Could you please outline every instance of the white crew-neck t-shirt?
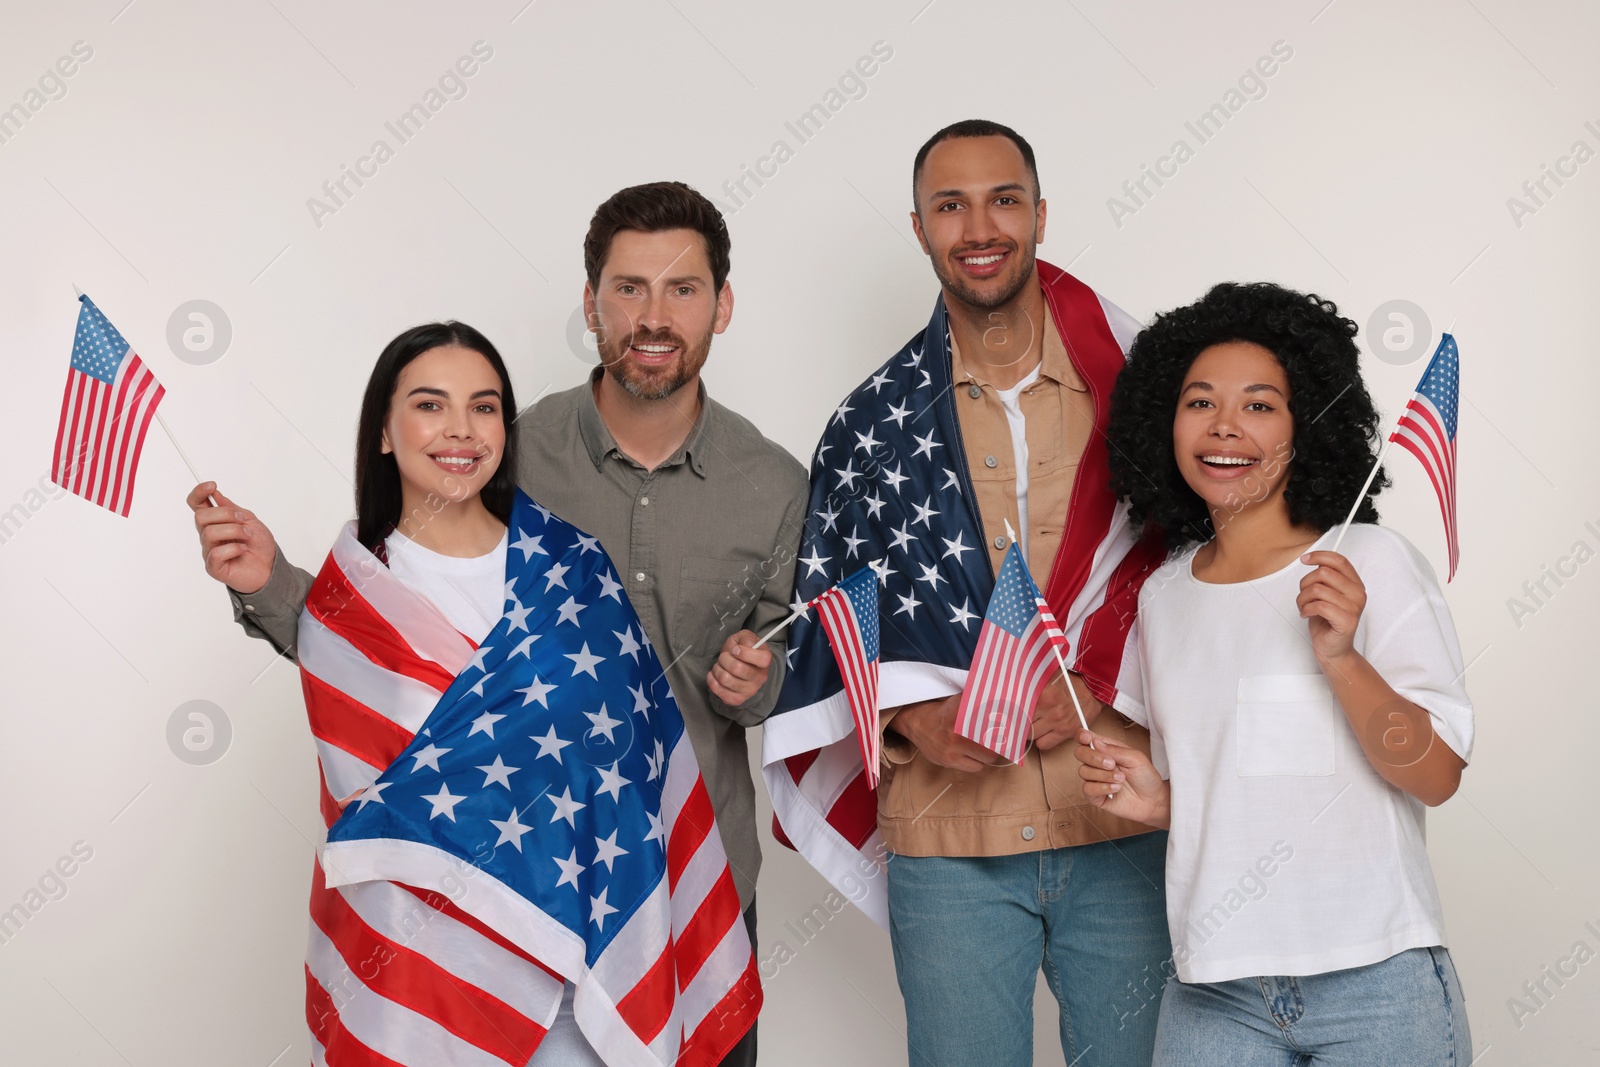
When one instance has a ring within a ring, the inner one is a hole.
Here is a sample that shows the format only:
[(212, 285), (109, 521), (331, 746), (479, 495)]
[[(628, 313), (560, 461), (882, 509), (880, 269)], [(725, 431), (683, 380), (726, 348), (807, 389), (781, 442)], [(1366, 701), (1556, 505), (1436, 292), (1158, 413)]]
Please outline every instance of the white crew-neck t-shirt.
[(424, 547), (395, 530), (384, 541), (391, 573), (435, 605), (453, 626), (476, 644), (486, 638), (504, 613), (505, 568), (508, 540), (504, 533), (495, 548), (485, 555), (467, 558), (447, 556)]
[[(1192, 984), (1259, 976), (1301, 976), (1378, 963), (1405, 949), (1445, 944), (1442, 911), (1425, 848), (1424, 804), (1379, 777), (1319, 669), (1295, 600), (1310, 566), (1297, 562), (1259, 580), (1228, 584), (1203, 583), (1191, 573), (1197, 545), (1170, 559), (1141, 589), (1134, 643), (1141, 663), (1114, 706), (1151, 730), (1153, 757), (1170, 784), (1172, 813), (1166, 871), (1169, 926), (1178, 978)], [(1427, 561), (1399, 534), (1374, 525), (1352, 525), (1340, 549), (1363, 580), (1368, 600), (1355, 635), (1354, 646), (1401, 696), (1425, 710), (1440, 742), (1467, 760), (1473, 743), (1473, 712), (1461, 679), (1462, 657), (1448, 608)], [(1391, 731), (1389, 751), (1410, 736), (1404, 716), (1378, 713), (1373, 728)], [(1315, 547), (1331, 547), (1332, 530)]]
[(1020, 404), (1020, 396), (1030, 386), (1039, 380), (1042, 362), (1012, 388), (996, 391), (1004, 409), (1013, 446), (1019, 523), (1018, 539), (1024, 560), (1028, 559), (1029, 510), (1028, 506), (1029, 470), (1028, 460), (1029, 454), (1026, 436), (1026, 423)]

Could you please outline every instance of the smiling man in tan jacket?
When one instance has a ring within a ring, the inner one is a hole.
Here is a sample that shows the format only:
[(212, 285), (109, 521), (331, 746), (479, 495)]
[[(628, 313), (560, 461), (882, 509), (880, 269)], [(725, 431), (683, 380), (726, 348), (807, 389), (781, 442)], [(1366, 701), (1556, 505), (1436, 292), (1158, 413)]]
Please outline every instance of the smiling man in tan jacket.
[(942, 285), (929, 326), (840, 404), (812, 460), (810, 510), (797, 573), (797, 601), (808, 600), (866, 564), (878, 570), (883, 763), (873, 827), (860, 814), (872, 800), (864, 774), (851, 780), (846, 756), (861, 765), (838, 671), (820, 625), (802, 619), (791, 634), (789, 675), (763, 742), (769, 787), (786, 836), (843, 890), (858, 886), (855, 850), (887, 861), (887, 910), (913, 1065), (1031, 1065), (1033, 991), (1041, 969), (1057, 998), (1063, 1054), (1073, 1066), (1148, 1067), (1170, 953), (1163, 884), (1166, 833), (1100, 813), (1085, 803), (1072, 749), (1080, 721), (1059, 673), (1026, 714), (1032, 743), (1021, 762), (1010, 764), (953, 729), (983, 620), (1014, 527), (1025, 563), (1067, 636), (1074, 689), (1095, 730), (1148, 749), (1148, 735), (1107, 708), (1131, 660), (1128, 639), (1140, 585), (1162, 556), (1158, 544), (1138, 538), (1110, 490), (1105, 438), (1111, 389), (1139, 325), (1069, 274), (1034, 259), (1047, 217), (1031, 148), (1014, 130), (971, 120), (943, 129), (924, 146), (914, 165), (914, 229)]

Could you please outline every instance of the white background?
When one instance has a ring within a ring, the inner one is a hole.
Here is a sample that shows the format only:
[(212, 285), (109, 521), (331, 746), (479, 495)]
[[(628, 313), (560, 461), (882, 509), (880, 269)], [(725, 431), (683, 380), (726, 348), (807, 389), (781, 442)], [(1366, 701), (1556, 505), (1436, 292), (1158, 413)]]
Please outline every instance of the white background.
[[(74, 282), (90, 293), (170, 390), (161, 411), (202, 472), (267, 519), (292, 559), (314, 568), (351, 510), (349, 475), (359, 392), (383, 343), (411, 323), (454, 316), (482, 328), (506, 354), (521, 400), (579, 382), (590, 365), (569, 333), (582, 286), (581, 240), (594, 206), (620, 186), (672, 176), (714, 195), (782, 137), (796, 154), (730, 218), (737, 310), (707, 369), (710, 391), (804, 458), (836, 401), (925, 322), (937, 290), (906, 222), (912, 153), (939, 125), (975, 115), (1011, 123), (1034, 142), (1051, 214), (1042, 252), (1144, 319), (1225, 279), (1269, 279), (1329, 296), (1361, 324), (1386, 300), (1412, 300), (1461, 345), (1460, 574), (1449, 590), (1479, 716), (1477, 750), (1459, 795), (1430, 817), (1432, 853), (1482, 1064), (1587, 1063), (1599, 1046), (1600, 964), (1561, 964), (1580, 940), (1600, 952), (1596, 841), (1595, 611), (1600, 563), (1585, 563), (1535, 605), (1521, 588), (1583, 542), (1600, 551), (1593, 412), (1600, 384), (1593, 330), (1600, 161), (1588, 162), (1517, 226), (1506, 200), (1600, 127), (1599, 14), (1593, 4), (1467, 0), (995, 4), (954, 0), (756, 5), (687, 0), (454, 4), (151, 0), (36, 5), (0, 6), (0, 109), (19, 102), (56, 59), (84, 40), (94, 56), (0, 148), (0, 347), (11, 436), (0, 455), (0, 509), (13, 507), (0, 548), (4, 698), (0, 754), (0, 909), (10, 908), (80, 839), (94, 854), (0, 951), (0, 1060), (7, 1064), (284, 1064), (306, 1061), (301, 964), (316, 812), (314, 759), (294, 670), (232, 626), (224, 592), (203, 574), (184, 494), (193, 481), (166, 435), (152, 427), (130, 519), (69, 496), (29, 496), (48, 466), (75, 319)], [(760, 1036), (766, 1064), (904, 1063), (903, 1017), (886, 936), (849, 910), (803, 946), (787, 927), (828, 892), (800, 859), (770, 844), (760, 890), (762, 957), (784, 939), (796, 956), (769, 983)], [(494, 57), (335, 214), (314, 222), (305, 202), (376, 139), (479, 39)], [(1382, 512), (1441, 568), (1444, 546), (1433, 496), (1414, 461), (1400, 455)], [(196, 297), (216, 302), (232, 322), (232, 346), (208, 366), (180, 362), (166, 339), (173, 309)], [(192, 698), (216, 702), (233, 726), (221, 761), (194, 768), (168, 750), (168, 716)], [(784, 129), (879, 40), (892, 56), (806, 145)], [(1281, 40), (1294, 54), (1206, 145), (1184, 129)], [(1195, 156), (1118, 227), (1106, 202), (1181, 137)], [(1404, 402), (1423, 366), (1366, 359), (1369, 386), (1388, 413)], [(1040, 1013), (1038, 1062), (1061, 1063), (1053, 1016)], [(1534, 1001), (1521, 988), (1548, 966), (1573, 974)], [(1514, 1021), (1509, 997), (1539, 1010)]]

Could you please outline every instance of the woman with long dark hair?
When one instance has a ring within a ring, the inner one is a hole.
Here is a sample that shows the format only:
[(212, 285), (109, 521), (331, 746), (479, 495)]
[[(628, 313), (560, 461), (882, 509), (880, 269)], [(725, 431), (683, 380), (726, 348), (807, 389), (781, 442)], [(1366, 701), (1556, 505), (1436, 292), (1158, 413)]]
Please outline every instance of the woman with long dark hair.
[[(348, 807), (382, 799), (374, 782), (395, 765), (440, 778), (431, 802), (453, 822), (461, 795), (450, 793), (449, 748), (412, 744), (455, 677), (470, 669), (506, 613), (508, 533), (516, 504), (516, 399), (503, 359), (486, 337), (463, 322), (418, 325), (399, 334), (382, 350), (365, 389), (357, 432), (355, 463), (356, 517), (336, 542), (300, 617), (299, 663), (322, 782), (321, 808), (330, 831)], [(508, 1062), (583, 1067), (602, 1063), (573, 1019), (573, 986), (459, 907), (472, 886), (454, 876), (426, 889), (379, 878), (345, 879), (336, 860), (320, 855), (313, 882), (307, 968), (307, 1013), (318, 1063), (368, 1063), (371, 1056), (475, 1046)], [(262, 585), (268, 574), (243, 573), (253, 562), (240, 545), (222, 544), (208, 561), (211, 573), (237, 588)], [(471, 1007), (464, 1012), (438, 996), (441, 985)], [(503, 779), (520, 768), (494, 767)]]
[(393, 339), (380, 354), (365, 391), (358, 425), (355, 465), (358, 540), (371, 550), (400, 533), (396, 548), (415, 543), (450, 558), (476, 558), (493, 551), (505, 533), (515, 493), (515, 404), (512, 386), (502, 358), (487, 338), (467, 324), (452, 321), (414, 326)]

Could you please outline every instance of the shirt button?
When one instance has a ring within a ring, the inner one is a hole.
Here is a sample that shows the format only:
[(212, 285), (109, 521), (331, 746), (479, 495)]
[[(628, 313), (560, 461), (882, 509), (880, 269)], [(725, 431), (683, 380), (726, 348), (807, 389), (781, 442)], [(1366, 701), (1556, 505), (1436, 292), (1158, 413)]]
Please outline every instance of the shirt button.
[(1003, 550), (1006, 546), (1006, 540), (1003, 536), (997, 535), (992, 542), (996, 550)]
[(1021, 831), (1022, 838), (1026, 841), (1030, 841), (1034, 839), (1035, 835), (1035, 829), (1031, 826), (1024, 826)]
[(244, 611), (251, 613), (257, 612), (254, 605), (246, 604), (244, 607)]
[(973, 384), (968, 387), (968, 393), (970, 397), (976, 399), (981, 397), (982, 391), (978, 385)]
[(648, 496), (640, 497), (640, 506), (648, 506), (650, 501)]
[(987, 467), (994, 468), (998, 466), (998, 460), (993, 454), (986, 456), (984, 462)]
[(636, 572), (635, 577), (636, 581), (642, 582), (646, 580), (646, 576), (645, 572)]

